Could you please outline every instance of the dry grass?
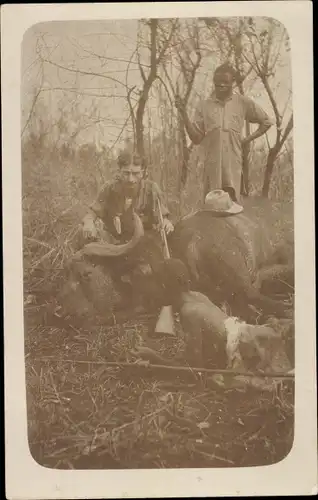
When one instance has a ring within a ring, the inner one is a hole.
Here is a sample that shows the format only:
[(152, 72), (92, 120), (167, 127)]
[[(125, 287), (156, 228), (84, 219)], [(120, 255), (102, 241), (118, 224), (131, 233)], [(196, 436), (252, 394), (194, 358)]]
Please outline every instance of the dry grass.
[[(139, 321), (108, 328), (97, 328), (87, 332), (77, 332), (50, 327), (40, 327), (28, 332), (26, 339), (26, 361), (28, 408), (29, 440), (31, 452), (38, 462), (48, 467), (77, 468), (141, 468), (164, 467), (222, 467), (270, 464), (279, 461), (289, 452), (293, 437), (293, 396), (290, 385), (283, 385), (278, 392), (271, 394), (266, 393), (213, 390), (204, 385), (184, 383), (180, 380), (160, 380), (136, 375), (130, 371), (101, 365), (95, 362), (107, 360), (132, 361), (129, 351), (145, 338), (147, 325)], [(170, 356), (184, 347), (180, 338), (176, 345), (171, 346), (167, 341), (152, 341), (153, 346)]]
[[(111, 168), (95, 175), (94, 168), (86, 168), (88, 161), (62, 157), (59, 152), (37, 151), (35, 157), (30, 148), (24, 152), (23, 174), (24, 272), (25, 307), (25, 349), (29, 442), (32, 455), (42, 466), (60, 468), (152, 468), (181, 467), (226, 467), (271, 464), (283, 459), (291, 448), (293, 440), (293, 391), (290, 383), (284, 383), (275, 393), (213, 389), (203, 382), (200, 386), (178, 379), (162, 379), (112, 367), (107, 368), (97, 363), (104, 360), (132, 361), (130, 350), (145, 341), (169, 357), (183, 352), (182, 335), (176, 340), (147, 340), (148, 319), (134, 319), (107, 328), (96, 326), (87, 331), (70, 324), (53, 323), (50, 313), (55, 307), (55, 294), (63, 279), (63, 265), (74, 250), (79, 221), (86, 204), (93, 198), (104, 175), (109, 175)], [(101, 160), (92, 158), (92, 165)]]

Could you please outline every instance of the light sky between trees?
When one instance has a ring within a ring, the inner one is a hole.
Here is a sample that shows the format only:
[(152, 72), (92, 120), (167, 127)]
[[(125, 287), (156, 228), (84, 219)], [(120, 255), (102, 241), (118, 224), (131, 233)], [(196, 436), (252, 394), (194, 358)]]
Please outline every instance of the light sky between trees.
[[(51, 22), (34, 25), (25, 33), (22, 46), (21, 75), (21, 99), (22, 129), (26, 128), (25, 135), (41, 121), (46, 128), (57, 121), (62, 112), (68, 124), (68, 130), (64, 130), (66, 142), (70, 131), (80, 129), (76, 137), (77, 144), (94, 142), (97, 147), (121, 147), (125, 138), (131, 134), (126, 85), (140, 87), (142, 81), (138, 65), (134, 60), (131, 64), (127, 73), (127, 65), (136, 47), (138, 20), (125, 20), (111, 21), (101, 21)], [(220, 61), (220, 55), (212, 47), (209, 50), (209, 40), (205, 34), (204, 52), (200, 69), (194, 83), (190, 105), (190, 114), (199, 95), (207, 95), (212, 87), (212, 73)], [(290, 52), (283, 47), (271, 81), (280, 110), (284, 108), (291, 90)], [(153, 85), (144, 119), (145, 131), (150, 127), (153, 138), (160, 132), (165, 106), (170, 105), (162, 89), (158, 92), (159, 86)], [(260, 81), (252, 82), (256, 79), (252, 76), (246, 84), (246, 94), (253, 98), (274, 118), (273, 111), (267, 95)], [(142, 63), (149, 64), (149, 51), (145, 48), (142, 52)], [(288, 109), (292, 110), (292, 99), (289, 100)], [(176, 78), (172, 72), (171, 77), (175, 84)], [(37, 94), (36, 106), (33, 99)], [(52, 134), (58, 132), (52, 127)], [(271, 130), (269, 137), (276, 132)], [(94, 75), (103, 73), (104, 77)], [(35, 116), (30, 120), (31, 112)], [(286, 113), (287, 120), (290, 113)]]

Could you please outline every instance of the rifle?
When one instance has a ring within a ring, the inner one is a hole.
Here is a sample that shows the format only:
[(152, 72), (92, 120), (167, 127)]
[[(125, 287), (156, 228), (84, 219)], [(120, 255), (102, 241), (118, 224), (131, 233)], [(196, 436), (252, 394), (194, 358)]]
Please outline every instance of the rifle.
[(157, 200), (158, 209), (159, 217), (159, 221), (161, 238), (162, 238), (164, 246), (164, 257), (165, 259), (169, 259), (170, 257), (170, 253), (167, 241), (166, 233), (164, 228), (164, 224), (161, 206), (161, 203), (158, 195)]
[[(174, 319), (172, 306), (164, 306), (161, 310), (156, 325), (155, 330), (155, 334), (175, 336)], [(157, 200), (159, 219), (160, 231), (161, 237), (163, 241), (164, 247), (163, 251), (164, 259), (170, 259), (170, 253), (165, 232), (163, 219), (160, 199), (157, 195)]]

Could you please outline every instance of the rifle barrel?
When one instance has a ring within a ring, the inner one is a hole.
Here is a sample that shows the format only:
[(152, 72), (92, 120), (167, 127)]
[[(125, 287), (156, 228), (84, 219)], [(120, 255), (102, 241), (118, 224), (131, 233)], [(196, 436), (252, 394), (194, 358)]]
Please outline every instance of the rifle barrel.
[(165, 231), (163, 222), (163, 218), (162, 214), (161, 205), (159, 197), (157, 197), (158, 208), (160, 223), (160, 231), (164, 244), (164, 257), (167, 259), (171, 258), (170, 257), (170, 253), (168, 245)]

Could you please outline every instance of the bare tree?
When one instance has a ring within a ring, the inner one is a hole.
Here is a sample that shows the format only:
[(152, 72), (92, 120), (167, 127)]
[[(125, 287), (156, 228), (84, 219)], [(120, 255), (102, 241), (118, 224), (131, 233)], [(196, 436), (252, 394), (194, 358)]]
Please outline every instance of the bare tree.
[[(275, 74), (284, 55), (283, 49), (288, 37), (283, 28), (272, 20), (243, 18), (202, 18), (202, 24), (196, 19), (148, 19), (139, 21), (137, 41), (130, 39), (125, 56), (120, 59), (121, 69), (112, 71), (110, 64), (112, 59), (102, 45), (85, 45), (84, 39), (71, 39), (66, 35), (52, 43), (44, 33), (37, 34), (38, 38), (36, 57), (38, 67), (42, 69), (42, 80), (38, 79), (38, 85), (31, 96), (22, 131), (23, 136), (31, 127), (31, 119), (44, 95), (51, 95), (55, 105), (54, 113), (44, 113), (43, 117), (47, 138), (51, 137), (56, 148), (63, 136), (70, 146), (84, 137), (97, 135), (99, 142), (104, 134), (105, 124), (109, 125), (107, 135), (112, 135), (112, 148), (129, 132), (145, 164), (148, 152), (154, 138), (164, 138), (167, 155), (160, 147), (160, 141), (156, 140), (156, 148), (164, 158), (162, 168), (168, 169), (168, 155), (170, 163), (173, 155), (177, 154), (178, 164), (173, 173), (166, 176), (180, 192), (185, 187), (193, 144), (189, 144), (181, 115), (175, 113), (174, 98), (178, 92), (185, 103), (191, 108), (196, 86), (203, 84), (205, 78), (210, 78), (208, 65), (230, 61), (236, 71), (236, 83), (238, 91), (243, 95), (249, 93), (251, 83), (259, 82), (265, 90), (274, 113), (276, 122), (274, 143), (269, 135), (263, 191), (264, 196), (268, 196), (274, 166), (293, 127), (292, 113), (288, 116), (290, 94), (284, 105), (276, 94), (277, 78)], [(116, 100), (122, 99), (122, 109), (117, 117), (102, 112), (101, 100), (109, 98)], [(249, 194), (249, 151), (244, 148), (242, 160), (242, 194)], [(78, 51), (67, 61), (55, 56), (55, 46), (71, 42)], [(164, 115), (153, 113), (153, 107), (161, 103), (164, 108), (165, 121), (162, 117), (156, 131), (157, 117)], [(154, 94), (160, 86), (167, 98)], [(54, 75), (52, 82), (43, 77), (46, 72)], [(250, 124), (246, 123), (246, 135), (250, 133)], [(145, 130), (151, 126), (152, 134)], [(148, 113), (148, 123), (144, 120)], [(92, 87), (93, 79), (97, 86)], [(59, 134), (62, 126), (64, 133)]]
[[(187, 24), (187, 38), (183, 44), (183, 50), (178, 50), (178, 56), (181, 73), (183, 81), (183, 93), (181, 96), (185, 106), (187, 106), (193, 87), (197, 71), (200, 66), (202, 57), (200, 49), (199, 31), (197, 23), (195, 22), (191, 24)], [(192, 142), (188, 148), (187, 143), (187, 136), (182, 114), (178, 111), (178, 126), (180, 137), (181, 152), (180, 171), (180, 188), (182, 189), (186, 184), (189, 165), (190, 155), (193, 148), (193, 144)], [(179, 84), (176, 90), (179, 95)], [(189, 40), (191, 41), (189, 45)]]
[(151, 20), (141, 21), (141, 25), (148, 27), (150, 34), (150, 42), (148, 46), (150, 53), (150, 61), (148, 75), (140, 61), (140, 47), (137, 47), (138, 61), (143, 84), (139, 92), (139, 97), (135, 117), (136, 145), (138, 152), (142, 158), (145, 166), (144, 125), (144, 118), (145, 110), (150, 90), (153, 84), (158, 77), (158, 69), (170, 44), (172, 37), (177, 25), (178, 20), (169, 20), (167, 29), (165, 24), (158, 19), (149, 19)]
[[(274, 145), (270, 146), (266, 162), (262, 193), (263, 197), (268, 197), (270, 188), (271, 179), (276, 159), (290, 133), (293, 128), (293, 113), (291, 112), (289, 117), (284, 127), (284, 120), (291, 94), (289, 91), (284, 109), (280, 110), (275, 94), (273, 79), (281, 53), (282, 47), (288, 43), (288, 36), (286, 30), (281, 25), (277, 26), (277, 22), (272, 19), (268, 20), (267, 27), (259, 33), (255, 26), (255, 21), (249, 18), (249, 29), (245, 32), (249, 42), (249, 56), (246, 52), (244, 57), (252, 67), (254, 71), (261, 81), (270, 101), (275, 117), (276, 133)], [(277, 28), (282, 32), (278, 39)]]
[[(173, 100), (178, 95), (182, 100), (185, 106), (187, 106), (193, 87), (197, 72), (200, 67), (202, 57), (200, 47), (199, 31), (197, 22), (192, 20), (184, 25), (183, 28), (175, 32), (173, 43), (173, 51), (171, 63), (176, 71), (177, 75), (175, 84), (173, 83), (171, 73), (170, 75), (166, 65), (163, 66), (165, 77), (169, 85)], [(178, 111), (177, 128), (179, 136), (179, 191), (183, 189), (186, 183), (191, 152), (193, 148), (193, 144), (187, 145), (187, 136), (182, 114)]]

